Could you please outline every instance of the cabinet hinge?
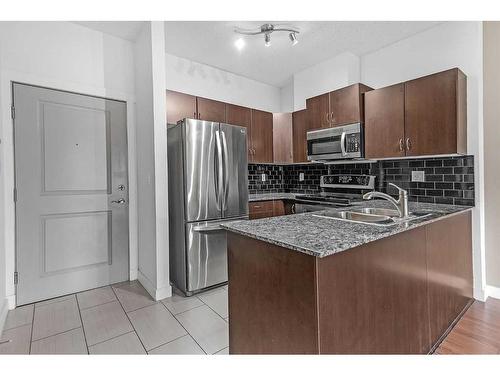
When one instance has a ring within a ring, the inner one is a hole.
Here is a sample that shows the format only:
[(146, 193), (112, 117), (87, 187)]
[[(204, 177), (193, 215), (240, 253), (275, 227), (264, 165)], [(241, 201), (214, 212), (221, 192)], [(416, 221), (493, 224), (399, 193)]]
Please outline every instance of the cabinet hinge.
[(13, 104), (11, 107), (11, 118), (14, 119), (15, 119), (15, 108)]
[(19, 278), (18, 272), (16, 272), (18, 271), (14, 272), (14, 284), (18, 284)]
[(14, 202), (17, 202), (17, 190), (18, 189), (14, 188), (13, 195)]

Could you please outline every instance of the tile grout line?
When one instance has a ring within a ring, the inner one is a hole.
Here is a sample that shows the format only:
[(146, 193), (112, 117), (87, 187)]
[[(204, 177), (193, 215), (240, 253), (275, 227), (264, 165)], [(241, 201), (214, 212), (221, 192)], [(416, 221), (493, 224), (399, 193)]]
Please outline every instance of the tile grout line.
[(84, 311), (89, 310), (93, 308), (94, 308), (106, 305), (107, 304), (113, 303), (114, 302), (118, 302), (118, 300), (112, 300), (114, 301), (110, 301), (102, 303), (97, 305), (82, 309), (79, 311)]
[(146, 354), (147, 355), (148, 355), (148, 351), (147, 351), (145, 346), (143, 342), (137, 332), (134, 325), (133, 324), (124, 308), (115, 291), (113, 287), (111, 287), (112, 290), (125, 315), (127, 318), (134, 332), (138, 338)]
[(131, 333), (135, 333), (138, 336), (134, 329), (130, 331), (123, 333), (111, 338), (98, 342), (89, 346), (89, 348), (94, 346), (99, 345), (106, 342), (113, 340), (120, 337)]
[(31, 333), (30, 338), (29, 349), (28, 354), (31, 354), (31, 350), (33, 339), (34, 324), (34, 320), (35, 314), (36, 306), (37, 305), (33, 304), (33, 313), (31, 327)]
[(225, 319), (229, 317), (229, 316), (225, 318), (216, 311), (210, 306), (202, 300), (200, 299), (205, 305), (217, 315), (220, 317), (227, 323)]
[(186, 329), (186, 334), (171, 340), (154, 347), (148, 351), (148, 355), (149, 353), (149, 352), (154, 350), (158, 348), (173, 342), (179, 339), (183, 338), (187, 336), (190, 336)]
[(87, 354), (89, 354), (89, 348), (86, 337), (85, 329), (82, 318), (81, 311), (77, 295), (75, 293), (75, 297), (79, 314), (82, 330), (84, 336), (85, 344), (87, 350)]
[(33, 343), (50, 338), (51, 338), (58, 335), (63, 334), (76, 330), (80, 328), (82, 328), (82, 332), (83, 331), (83, 327), (81, 326), (73, 328), (60, 332), (44, 337), (36, 339), (31, 342)]
[[(176, 315), (172, 314), (164, 305), (165, 308), (183, 328), (187, 333), (200, 348), (204, 353), (208, 355), (209, 353), (208, 354), (205, 350), (195, 338), (191, 335), (189, 331), (179, 320)], [(186, 311), (189, 311), (196, 309), (194, 308), (192, 309)], [(198, 306), (197, 308), (201, 307), (203, 306)]]
[(196, 308), (200, 307), (205, 304), (204, 302), (200, 300), (202, 304), (203, 305), (199, 305), (194, 307), (189, 308), (186, 310), (179, 312), (175, 313), (169, 310), (167, 306), (166, 305), (162, 303), (173, 316), (178, 315), (188, 311), (190, 311)]

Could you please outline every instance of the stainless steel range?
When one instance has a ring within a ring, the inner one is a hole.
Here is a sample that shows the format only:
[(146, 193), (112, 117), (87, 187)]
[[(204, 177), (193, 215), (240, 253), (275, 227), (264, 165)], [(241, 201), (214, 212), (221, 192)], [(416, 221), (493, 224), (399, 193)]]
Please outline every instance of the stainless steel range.
[(374, 190), (375, 184), (375, 176), (371, 175), (323, 175), (320, 180), (321, 193), (306, 195), (297, 195), (295, 198), (295, 213), (312, 212), (330, 208), (345, 207), (355, 205), (363, 200), (362, 196), (366, 193)]

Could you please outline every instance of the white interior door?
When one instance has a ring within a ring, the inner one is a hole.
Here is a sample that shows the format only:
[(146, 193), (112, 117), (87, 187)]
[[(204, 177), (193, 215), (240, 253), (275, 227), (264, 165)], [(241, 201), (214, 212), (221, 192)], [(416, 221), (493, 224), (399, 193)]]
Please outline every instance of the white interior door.
[(126, 103), (16, 83), (13, 87), (15, 114), (14, 124), (15, 140), (16, 206), (16, 259), (18, 275), (17, 304), (20, 305), (121, 281), (128, 280), (128, 189), (126, 114)]

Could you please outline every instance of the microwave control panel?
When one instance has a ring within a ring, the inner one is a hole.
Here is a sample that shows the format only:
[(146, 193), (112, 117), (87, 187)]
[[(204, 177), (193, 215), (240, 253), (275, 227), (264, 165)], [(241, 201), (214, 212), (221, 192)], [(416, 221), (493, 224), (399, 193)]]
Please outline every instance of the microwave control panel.
[(351, 134), (347, 134), (346, 137), (346, 150), (348, 153), (359, 152), (361, 148), (360, 133), (355, 133)]

